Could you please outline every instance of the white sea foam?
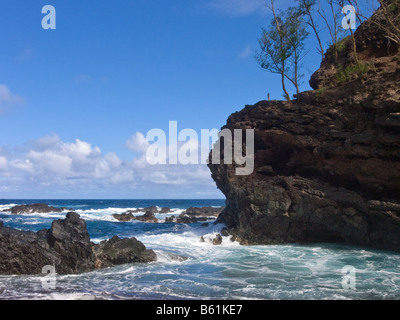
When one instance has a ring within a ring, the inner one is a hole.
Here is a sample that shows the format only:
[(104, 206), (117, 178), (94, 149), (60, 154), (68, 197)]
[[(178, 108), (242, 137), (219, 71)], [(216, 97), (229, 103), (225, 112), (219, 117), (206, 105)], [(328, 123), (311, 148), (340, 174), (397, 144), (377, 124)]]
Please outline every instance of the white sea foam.
[(17, 205), (18, 204), (15, 204), (11, 203), (13, 204), (0, 205), (0, 211), (1, 211), (12, 208), (13, 207)]
[[(112, 230), (121, 230), (123, 237), (135, 237), (144, 243), (146, 247), (154, 250), (157, 256), (157, 262), (145, 264), (129, 264), (78, 275), (57, 276), (57, 288), (55, 292), (43, 292), (39, 277), (12, 277), (12, 283), (0, 298), (17, 298), (67, 300), (91, 299), (98, 298), (112, 299), (147, 298), (152, 297), (164, 299), (179, 298), (210, 299), (378, 299), (400, 299), (400, 256), (376, 251), (327, 245), (302, 246), (296, 245), (256, 246), (241, 246), (236, 242), (231, 242), (230, 237), (223, 237), (222, 245), (214, 246), (211, 241), (221, 230), (223, 225), (210, 225), (206, 227), (196, 225), (157, 225), (153, 226), (134, 221), (129, 224), (112, 224)], [(110, 207), (103, 209), (80, 209), (75, 211), (88, 221), (118, 222), (111, 216), (137, 208), (116, 208)], [(32, 214), (19, 216), (7, 215), (1, 220), (22, 225), (33, 225), (65, 217), (64, 213)], [(351, 264), (357, 269), (357, 291), (344, 291), (341, 286), (342, 276), (341, 270), (343, 266)], [(111, 238), (113, 233), (98, 233), (92, 241), (96, 243)], [(182, 209), (174, 208), (172, 213), (155, 215), (160, 219), (182, 213)], [(109, 223), (99, 223), (100, 227), (109, 228)], [(0, 205), (1, 210), (14, 205)], [(178, 256), (188, 257), (186, 261)], [(205, 242), (200, 242), (200, 237), (204, 238)], [(145, 212), (139, 212), (134, 215), (141, 215)]]

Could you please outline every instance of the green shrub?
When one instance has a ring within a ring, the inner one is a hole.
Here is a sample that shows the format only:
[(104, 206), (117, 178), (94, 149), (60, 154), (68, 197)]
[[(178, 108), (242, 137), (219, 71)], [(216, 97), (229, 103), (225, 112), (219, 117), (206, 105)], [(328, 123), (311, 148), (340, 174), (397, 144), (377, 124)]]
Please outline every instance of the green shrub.
[(371, 67), (371, 65), (367, 64), (362, 64), (358, 65), (349, 65), (345, 67), (342, 67), (337, 71), (336, 76), (338, 82), (341, 83), (345, 83), (350, 81), (355, 77), (362, 75), (369, 71)]

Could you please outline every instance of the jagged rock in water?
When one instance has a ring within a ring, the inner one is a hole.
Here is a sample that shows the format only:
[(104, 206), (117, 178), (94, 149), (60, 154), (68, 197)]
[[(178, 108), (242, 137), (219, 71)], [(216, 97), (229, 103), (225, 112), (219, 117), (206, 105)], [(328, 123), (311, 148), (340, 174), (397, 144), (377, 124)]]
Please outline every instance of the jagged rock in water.
[(215, 245), (221, 245), (223, 240), (222, 236), (220, 235), (222, 234), (217, 234), (215, 238), (212, 239), (212, 244)]
[(217, 218), (224, 208), (222, 207), (218, 208), (212, 207), (203, 207), (199, 208), (195, 207), (190, 207), (183, 213), (188, 216), (205, 217), (213, 217)]
[(94, 255), (96, 260), (96, 268), (103, 268), (110, 267), (116, 265), (132, 263), (137, 262), (150, 262), (156, 260), (156, 255), (153, 250), (148, 250), (141, 242), (134, 238), (125, 239), (121, 239), (117, 236), (114, 236), (113, 238), (107, 241), (103, 241), (99, 244), (93, 246)]
[(60, 208), (52, 207), (46, 204), (42, 203), (38, 203), (36, 204), (24, 205), (20, 205), (12, 207), (13, 208), (3, 210), (3, 212), (9, 212), (13, 214), (27, 214), (40, 213), (61, 212), (67, 209), (65, 208)]
[(144, 215), (140, 216), (138, 216), (134, 217), (134, 220), (143, 221), (141, 222), (157, 223), (158, 221), (158, 220), (155, 216), (153, 212), (149, 211), (147, 211)]
[[(354, 73), (347, 79), (341, 79), (340, 63), (332, 66), (332, 57), (329, 52), (316, 73), (312, 76), (312, 86), (318, 90), (300, 93), (294, 101), (262, 101), (231, 115), (223, 129), (255, 129), (255, 168), (251, 176), (239, 176), (234, 173), (238, 165), (208, 164), (214, 180), (227, 199), (227, 206), (216, 221), (225, 223), (231, 234), (243, 244), (270, 244), (295, 243), (340, 242), (400, 252), (400, 133), (398, 129), (400, 108), (400, 54), (396, 45), (389, 50), (382, 50), (381, 35), (374, 34), (375, 30), (364, 23), (356, 33), (357, 41), (362, 44), (359, 48), (359, 57), (362, 64), (369, 66), (364, 73)], [(351, 54), (347, 52), (339, 57), (343, 65), (348, 65)], [(221, 147), (222, 160), (224, 154)]]
[(100, 245), (94, 245), (90, 240), (85, 221), (77, 213), (69, 212), (64, 220), (54, 220), (50, 230), (45, 229), (37, 232), (22, 231), (5, 227), (2, 222), (0, 226), (0, 274), (10, 275), (14, 274), (23, 275), (40, 274), (45, 266), (54, 266), (58, 274), (73, 274), (92, 271), (98, 268), (122, 263), (143, 262), (155, 261), (156, 257), (153, 251), (145, 249), (143, 245), (134, 238), (120, 240), (114, 239), (104, 242)]
[(117, 220), (121, 222), (128, 222), (134, 219), (135, 218), (133, 214), (129, 212), (130, 213), (124, 212), (126, 213), (118, 214), (113, 214), (113, 217)]
[(170, 208), (166, 207), (162, 207), (160, 211), (158, 212), (161, 214), (165, 214), (173, 212)]

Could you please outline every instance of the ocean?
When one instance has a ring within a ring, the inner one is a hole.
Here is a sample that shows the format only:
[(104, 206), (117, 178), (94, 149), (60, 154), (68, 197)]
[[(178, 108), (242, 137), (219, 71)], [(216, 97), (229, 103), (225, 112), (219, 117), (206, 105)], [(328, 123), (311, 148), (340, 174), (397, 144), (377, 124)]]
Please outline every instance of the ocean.
[[(55, 276), (55, 285), (51, 289), (43, 285), (43, 275), (29, 276), (0, 276), (0, 299), (64, 299), (111, 299), (178, 300), (183, 299), (226, 300), (299, 300), (352, 299), (363, 300), (400, 298), (400, 254), (343, 245), (325, 244), (299, 245), (242, 246), (224, 236), (222, 246), (214, 246), (210, 241), (224, 226), (211, 224), (205, 227), (198, 223), (188, 225), (162, 222), (166, 217), (179, 214), (189, 207), (224, 206), (224, 200), (0, 200), (0, 211), (16, 205), (43, 202), (55, 207), (65, 207), (73, 209), (86, 221), (91, 240), (96, 243), (116, 235), (120, 237), (135, 237), (156, 252), (158, 261), (146, 264), (129, 264), (77, 275)], [(65, 218), (65, 213), (15, 215), (0, 212), (0, 218), (6, 227), (35, 231), (50, 227), (53, 220)], [(170, 207), (174, 211), (169, 214), (156, 214), (156, 218), (163, 219), (159, 223), (119, 222), (111, 216), (116, 213), (122, 213), (129, 209), (143, 208), (154, 205), (160, 207)], [(187, 260), (177, 259), (175, 255), (186, 256)], [(201, 235), (206, 241), (200, 243)]]

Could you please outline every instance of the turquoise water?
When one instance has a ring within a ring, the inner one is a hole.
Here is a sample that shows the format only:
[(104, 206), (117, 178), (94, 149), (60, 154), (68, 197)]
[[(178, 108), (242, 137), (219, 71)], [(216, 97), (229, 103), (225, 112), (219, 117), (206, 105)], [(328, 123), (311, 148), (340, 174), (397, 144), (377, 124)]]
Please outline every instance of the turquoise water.
[[(124, 212), (128, 209), (139, 208), (155, 205), (162, 207), (167, 206), (175, 210), (172, 214), (156, 216), (162, 220), (167, 216), (180, 214), (183, 210), (191, 206), (223, 206), (225, 201), (219, 200), (64, 200), (31, 201), (1, 200), (0, 210), (22, 203), (46, 202), (50, 205), (75, 209), (86, 221), (92, 241), (98, 242), (116, 235), (123, 237), (135, 237), (157, 253), (158, 261), (153, 263), (125, 265), (79, 275), (63, 276), (55, 276), (55, 288), (44, 288), (42, 284), (43, 276), (16, 276), (10, 277), (0, 276), (0, 299), (220, 299), (400, 299), (400, 255), (392, 253), (342, 245), (322, 244), (306, 246), (295, 245), (256, 246), (245, 247), (225, 237), (221, 246), (213, 246), (210, 241), (224, 226), (211, 224), (205, 228), (201, 224), (185, 225), (167, 223), (117, 222), (111, 214)], [(0, 218), (5, 225), (20, 229), (36, 231), (45, 228), (50, 228), (52, 220), (63, 218), (65, 213), (38, 214), (18, 216), (0, 212)], [(341, 272), (345, 266), (354, 267), (355, 275), (350, 279), (355, 288), (351, 289), (343, 285), (344, 277), (350, 276)], [(184, 261), (177, 260), (173, 253), (190, 258)], [(203, 243), (198, 240), (202, 235), (207, 241)]]

